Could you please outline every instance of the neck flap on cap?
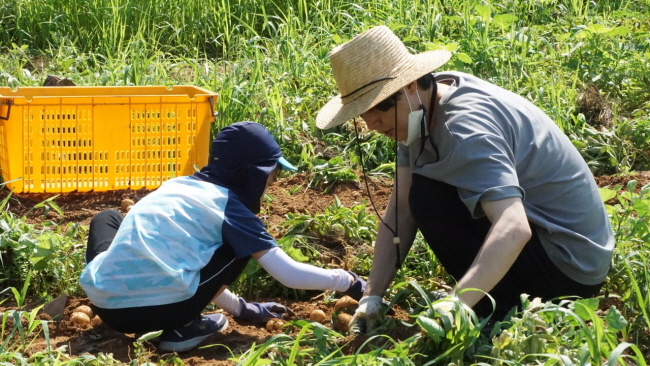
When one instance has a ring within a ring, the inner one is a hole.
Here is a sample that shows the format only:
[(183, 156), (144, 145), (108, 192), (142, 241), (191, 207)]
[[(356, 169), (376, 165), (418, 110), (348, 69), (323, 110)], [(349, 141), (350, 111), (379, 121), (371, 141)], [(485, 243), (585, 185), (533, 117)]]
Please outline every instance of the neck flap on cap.
[(281, 156), (281, 152), (278, 144), (266, 128), (259, 123), (247, 121), (248, 122), (239, 122), (221, 129), (212, 143), (212, 147), (208, 164), (192, 176), (198, 179), (225, 187), (232, 191), (253, 213), (258, 213), (260, 209), (260, 200), (263, 194), (268, 177), (276, 167)]

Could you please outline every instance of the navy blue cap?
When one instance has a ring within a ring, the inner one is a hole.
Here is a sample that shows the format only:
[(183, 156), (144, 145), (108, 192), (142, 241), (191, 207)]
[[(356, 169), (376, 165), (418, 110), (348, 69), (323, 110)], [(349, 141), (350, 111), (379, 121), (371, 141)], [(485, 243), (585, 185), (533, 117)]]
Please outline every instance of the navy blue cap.
[(264, 126), (255, 122), (246, 121), (233, 124), (222, 128), (212, 143), (208, 164), (201, 171), (194, 174), (196, 178), (226, 187), (235, 193), (249, 208), (255, 212), (259, 211), (259, 201), (264, 191), (268, 177), (279, 164), (283, 169), (292, 170), (298, 170), (283, 158), (278, 143)]
[(279, 146), (275, 140), (265, 127), (257, 123), (251, 122), (241, 122), (222, 128), (213, 141), (211, 147), (210, 159), (208, 165), (218, 164), (229, 170), (234, 170), (250, 164), (271, 163), (277, 164), (277, 160), (281, 157), (281, 152)]

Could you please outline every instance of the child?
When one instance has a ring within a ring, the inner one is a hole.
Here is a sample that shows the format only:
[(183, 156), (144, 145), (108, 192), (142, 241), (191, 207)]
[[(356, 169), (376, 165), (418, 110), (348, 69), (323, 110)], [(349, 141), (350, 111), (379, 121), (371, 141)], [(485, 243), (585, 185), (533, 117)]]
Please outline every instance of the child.
[(221, 314), (201, 315), (201, 311), (212, 301), (235, 317), (258, 323), (283, 316), (291, 310), (278, 303), (249, 303), (229, 292), (227, 288), (240, 274), (252, 256), (267, 272), (285, 286), (303, 289), (335, 290), (359, 299), (365, 288), (365, 282), (352, 273), (341, 269), (327, 270), (294, 261), (278, 247), (257, 216), (265, 190), (273, 183), (280, 169), (297, 170), (282, 155), (277, 143), (264, 126), (253, 122), (240, 122), (223, 128), (213, 141), (209, 162), (202, 170), (193, 175), (170, 179), (135, 205), (123, 219), (119, 211), (105, 210), (91, 220), (86, 259), (88, 264), (80, 278), (80, 283), (102, 321), (119, 332), (136, 333), (163, 330), (158, 348), (162, 351), (188, 351), (216, 332), (224, 331), (228, 320)]

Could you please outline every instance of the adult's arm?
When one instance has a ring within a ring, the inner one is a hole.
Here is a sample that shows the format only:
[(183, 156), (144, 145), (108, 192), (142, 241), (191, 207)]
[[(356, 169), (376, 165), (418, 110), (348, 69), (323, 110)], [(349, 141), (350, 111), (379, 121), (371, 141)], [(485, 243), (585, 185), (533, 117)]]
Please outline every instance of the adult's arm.
[[(398, 236), (400, 240), (400, 256), (399, 263), (402, 263), (411, 247), (417, 231), (417, 227), (411, 213), (408, 200), (411, 184), (411, 171), (409, 167), (397, 167), (398, 180), (397, 190), (394, 188), (383, 219), (385, 223), (394, 229), (396, 215), (398, 219)], [(364, 296), (376, 296), (383, 297), (384, 293), (394, 278), (397, 271), (396, 265), (396, 249), (393, 240), (393, 233), (380, 222), (378, 226), (378, 232), (375, 244), (373, 262)]]
[(466, 304), (472, 308), (485, 294), (479, 291), (467, 291), (459, 295), (459, 291), (466, 288), (474, 288), (489, 292), (504, 276), (511, 267), (531, 237), (531, 229), (521, 200), (518, 196), (499, 200), (481, 202), (481, 207), (492, 224), (484, 242), (468, 271), (458, 282), (453, 292)]

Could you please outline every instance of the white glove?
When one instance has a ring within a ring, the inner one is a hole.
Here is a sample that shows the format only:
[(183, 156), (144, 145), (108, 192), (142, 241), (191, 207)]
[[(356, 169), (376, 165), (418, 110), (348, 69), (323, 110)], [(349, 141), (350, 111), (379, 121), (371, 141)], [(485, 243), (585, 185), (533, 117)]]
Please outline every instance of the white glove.
[(375, 328), (378, 320), (379, 312), (381, 306), (383, 302), (381, 296), (367, 296), (362, 298), (359, 302), (359, 306), (356, 311), (349, 324), (349, 329), (353, 329), (359, 320), (361, 319), (365, 320), (365, 328), (367, 329), (362, 329), (363, 332), (368, 332)]

